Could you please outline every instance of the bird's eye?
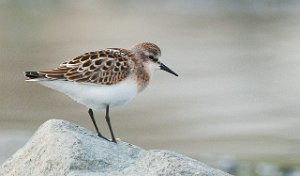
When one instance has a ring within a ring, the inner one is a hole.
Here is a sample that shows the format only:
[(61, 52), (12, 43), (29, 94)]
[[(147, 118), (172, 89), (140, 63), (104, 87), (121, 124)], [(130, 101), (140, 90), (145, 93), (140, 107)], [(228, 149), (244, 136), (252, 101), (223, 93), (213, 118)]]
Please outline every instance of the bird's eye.
[(159, 61), (158, 60), (158, 59), (151, 55), (150, 54), (149, 59), (155, 62)]

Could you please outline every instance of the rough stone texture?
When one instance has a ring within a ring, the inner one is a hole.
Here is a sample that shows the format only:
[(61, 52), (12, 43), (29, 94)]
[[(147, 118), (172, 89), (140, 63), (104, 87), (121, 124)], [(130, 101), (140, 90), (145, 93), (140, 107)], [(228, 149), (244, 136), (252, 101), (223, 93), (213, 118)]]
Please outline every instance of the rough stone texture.
[(147, 151), (139, 147), (120, 141), (117, 144), (103, 140), (94, 133), (76, 125), (62, 120), (49, 120), (43, 124), (31, 138), (24, 147), (19, 150), (0, 167), (0, 176), (9, 175), (19, 176), (34, 175), (38, 176), (43, 175), (51, 175), (55, 176), (66, 175), (72, 176), (103, 175), (128, 175), (132, 176), (163, 175), (173, 175), (225, 176), (230, 175), (223, 172), (209, 167), (195, 160), (174, 152), (158, 150), (151, 150)]

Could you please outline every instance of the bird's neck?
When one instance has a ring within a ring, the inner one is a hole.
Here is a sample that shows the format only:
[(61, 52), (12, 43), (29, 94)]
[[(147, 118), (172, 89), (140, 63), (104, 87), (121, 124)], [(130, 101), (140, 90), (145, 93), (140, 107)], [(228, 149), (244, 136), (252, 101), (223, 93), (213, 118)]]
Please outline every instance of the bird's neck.
[(135, 63), (134, 76), (136, 80), (138, 88), (138, 92), (140, 92), (144, 90), (147, 86), (151, 78), (151, 75), (150, 70), (148, 65), (143, 62), (139, 59), (135, 59), (134, 61)]
[(149, 68), (148, 68), (145, 66), (140, 66), (142, 67), (138, 67), (136, 76), (138, 85), (138, 92), (140, 92), (144, 90), (147, 86), (149, 83), (151, 78), (151, 74), (150, 73)]

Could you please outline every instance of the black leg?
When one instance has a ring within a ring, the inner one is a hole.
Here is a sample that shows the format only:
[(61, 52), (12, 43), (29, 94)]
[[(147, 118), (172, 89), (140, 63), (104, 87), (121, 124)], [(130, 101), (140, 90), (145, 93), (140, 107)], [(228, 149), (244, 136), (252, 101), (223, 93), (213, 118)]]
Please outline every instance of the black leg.
[(107, 124), (108, 124), (112, 139), (113, 140), (111, 141), (116, 143), (116, 141), (112, 128), (110, 121), (109, 112), (109, 105), (107, 105), (106, 108), (106, 113), (105, 117)]
[(104, 139), (109, 140), (103, 136), (99, 131), (95, 120), (94, 117), (92, 109), (89, 109), (88, 112), (92, 120), (98, 135), (100, 137)]

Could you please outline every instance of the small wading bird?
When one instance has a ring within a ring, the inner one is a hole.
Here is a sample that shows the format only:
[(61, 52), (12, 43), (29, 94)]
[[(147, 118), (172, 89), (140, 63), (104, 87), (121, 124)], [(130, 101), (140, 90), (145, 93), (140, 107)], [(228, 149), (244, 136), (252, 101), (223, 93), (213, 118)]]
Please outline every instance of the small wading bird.
[(100, 132), (95, 121), (92, 109), (106, 109), (106, 113), (105, 117), (111, 134), (112, 142), (116, 142), (110, 121), (109, 112), (109, 108), (124, 105), (130, 101), (140, 92), (145, 89), (152, 77), (154, 70), (163, 70), (177, 76), (177, 74), (158, 60), (161, 55), (161, 50), (157, 45), (148, 42), (144, 42), (133, 46), (130, 50), (119, 48), (109, 48), (98, 51), (86, 53), (63, 63), (58, 68), (48, 71), (25, 71), (26, 81), (32, 81), (37, 82), (45, 86), (66, 94), (77, 102), (84, 105), (89, 108), (88, 113), (92, 120), (99, 137), (101, 137), (107, 140)]

